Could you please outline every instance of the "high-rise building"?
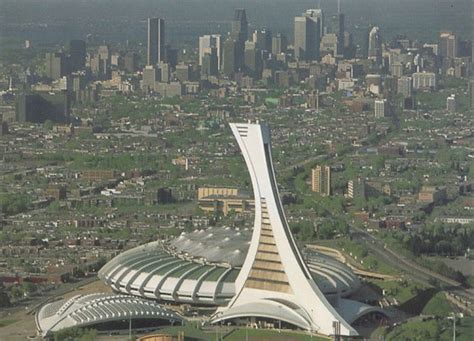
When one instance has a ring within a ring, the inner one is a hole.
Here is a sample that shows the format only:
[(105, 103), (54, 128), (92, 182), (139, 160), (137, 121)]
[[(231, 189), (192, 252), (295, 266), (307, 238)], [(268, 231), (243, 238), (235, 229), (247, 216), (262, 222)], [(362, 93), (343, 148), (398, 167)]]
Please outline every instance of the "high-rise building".
[(426, 88), (436, 89), (437, 85), (437, 83), (436, 74), (432, 72), (417, 72), (412, 74), (413, 84), (413, 89), (424, 89), (422, 88), (428, 89)]
[(248, 36), (248, 24), (245, 9), (235, 9), (234, 16), (231, 22), (231, 30), (230, 35), (224, 44), (223, 55), (223, 71), (227, 76), (232, 77), (237, 72), (243, 69), (244, 65), (244, 46)]
[(260, 79), (262, 70), (262, 61), (261, 50), (257, 48), (257, 44), (252, 41), (247, 41), (245, 44), (245, 59), (244, 57), (245, 70), (248, 75), (256, 79)]
[(230, 77), (234, 75), (235, 72), (237, 72), (239, 68), (237, 64), (240, 57), (239, 48), (240, 42), (232, 38), (228, 38), (224, 43), (223, 54), (223, 64), (222, 69), (224, 74)]
[(124, 69), (128, 72), (133, 73), (137, 71), (138, 65), (138, 56), (136, 53), (132, 52), (129, 52), (125, 55), (124, 60)]
[(85, 41), (81, 40), (71, 40), (69, 44), (70, 64), (70, 71), (76, 71), (84, 69), (85, 65), (86, 57), (86, 45)]
[(385, 117), (389, 115), (389, 107), (387, 99), (376, 99), (374, 102), (374, 108), (375, 118), (381, 118)]
[(280, 34), (278, 34), (272, 38), (272, 54), (277, 55), (283, 53), (285, 53), (287, 48), (287, 40), (285, 35), (278, 33)]
[(245, 9), (235, 9), (233, 19), (231, 23), (231, 37), (242, 42), (242, 45), (247, 40), (248, 36), (248, 24)]
[(319, 60), (320, 56), (320, 23), (316, 12), (312, 12), (312, 10), (307, 10), (302, 16), (294, 18), (294, 55), (297, 60), (305, 60), (309, 61), (314, 60)]
[(66, 57), (63, 53), (58, 52), (54, 53), (46, 53), (46, 64), (45, 62), (46, 75), (47, 77), (55, 80), (59, 79), (67, 74), (67, 61)]
[(161, 76), (160, 71), (156, 66), (151, 65), (147, 65), (143, 70), (142, 75), (143, 78), (142, 83), (142, 88), (143, 88), (148, 91), (153, 91), (155, 88), (155, 84), (161, 80)]
[(214, 48), (217, 56), (218, 70), (220, 70), (221, 66), (222, 51), (221, 48), (221, 35), (217, 34), (212, 34), (210, 35), (206, 35), (199, 37), (199, 65), (202, 65), (202, 59), (206, 53), (210, 54)]
[(345, 22), (345, 17), (343, 13), (339, 13), (337, 14), (332, 16), (330, 22), (327, 33), (331, 33), (336, 35), (337, 37), (337, 46), (338, 54), (342, 54), (344, 50), (344, 39), (345, 25), (344, 20)]
[(454, 94), (453, 94), (448, 97), (447, 96), (446, 105), (446, 110), (451, 113), (455, 113), (457, 109), (457, 107), (456, 98)]
[(269, 53), (272, 49), (272, 32), (266, 29), (262, 29), (264, 30), (255, 30), (252, 37), (252, 41), (256, 44), (256, 48), (263, 51), (268, 51)]
[(318, 165), (312, 170), (311, 183), (313, 193), (314, 192), (319, 193), (323, 196), (329, 196), (331, 193), (331, 170), (329, 166), (322, 166)]
[(444, 58), (456, 58), (458, 55), (459, 44), (458, 39), (456, 35), (450, 32), (441, 32), (439, 38), (439, 55)]
[(176, 66), (175, 71), (176, 79), (182, 82), (186, 82), (192, 80), (192, 66), (188, 64), (181, 63)]
[(366, 199), (367, 195), (366, 194), (366, 186), (365, 181), (364, 179), (358, 178), (359, 179), (349, 181), (347, 187), (347, 197), (350, 198), (361, 198)]
[(158, 18), (148, 18), (148, 38), (147, 61), (147, 65), (155, 65), (161, 62), (165, 61), (165, 26), (164, 19)]
[(332, 33), (328, 33), (323, 36), (320, 43), (320, 53), (323, 57), (324, 56), (328, 54), (335, 56), (339, 55), (340, 53), (338, 49), (338, 38), (336, 34)]
[(382, 61), (382, 39), (380, 33), (379, 27), (375, 26), (370, 30), (369, 34), (368, 45), (368, 58), (374, 60), (377, 65), (380, 65)]
[(322, 9), (308, 9), (307, 11), (306, 9), (305, 15), (310, 17), (319, 19), (319, 29), (320, 39), (324, 34), (324, 15)]
[(213, 47), (209, 53), (205, 53), (203, 57), (202, 58), (201, 73), (201, 77), (202, 79), (206, 79), (210, 76), (217, 76), (218, 74), (218, 62), (217, 49)]
[(50, 92), (40, 91), (35, 92), (27, 93), (19, 93), (16, 105), (16, 110), (17, 120), (20, 122), (24, 122), (43, 123), (47, 120), (51, 120), (55, 122), (69, 122), (70, 106), (70, 97), (67, 91)]
[(408, 98), (412, 97), (412, 91), (413, 87), (412, 83), (412, 79), (411, 77), (403, 76), (398, 79), (397, 89), (397, 93), (402, 95), (405, 97), (403, 98)]

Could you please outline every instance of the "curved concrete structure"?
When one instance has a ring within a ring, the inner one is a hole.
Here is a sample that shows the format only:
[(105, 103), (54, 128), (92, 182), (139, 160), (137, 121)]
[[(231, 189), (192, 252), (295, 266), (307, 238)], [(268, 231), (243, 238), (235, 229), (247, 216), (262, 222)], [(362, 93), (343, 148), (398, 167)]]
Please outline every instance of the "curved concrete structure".
[(88, 295), (78, 295), (66, 300), (61, 300), (44, 305), (40, 310), (36, 316), (36, 322), (39, 334), (45, 337), (49, 336), (54, 332), (73, 327), (89, 327), (93, 328), (108, 323), (112, 325), (116, 322), (120, 323), (124, 321), (148, 321), (151, 326), (167, 325), (182, 321), (181, 316), (172, 311), (168, 310), (156, 302), (126, 295), (106, 294), (92, 294)]
[[(252, 240), (243, 266), (236, 280), (236, 294), (228, 306), (218, 311), (213, 318), (213, 322), (246, 317), (263, 317), (280, 319), (304, 329), (327, 335), (359, 335), (348, 322), (344, 320), (326, 298), (313, 279), (310, 271), (295, 243), (287, 222), (280, 199), (272, 163), (270, 130), (266, 124), (230, 124), (231, 128), (243, 155), (249, 171), (253, 188), (255, 204), (255, 216)], [(337, 298), (333, 304), (337, 307)]]
[[(116, 291), (122, 293), (170, 302), (220, 306), (227, 305), (235, 295), (235, 282), (244, 260), (242, 256), (247, 254), (251, 232), (247, 230), (236, 230), (228, 228), (211, 228), (204, 230), (199, 230), (189, 233), (185, 233), (168, 243), (158, 242), (152, 242), (135, 248), (122, 253), (106, 264), (99, 272), (99, 278)], [(347, 266), (327, 256), (313, 252), (308, 252), (305, 257), (313, 278), (325, 296), (330, 297), (339, 294), (344, 297), (349, 295), (360, 287), (360, 281)], [(216, 253), (216, 249), (221, 251)]]

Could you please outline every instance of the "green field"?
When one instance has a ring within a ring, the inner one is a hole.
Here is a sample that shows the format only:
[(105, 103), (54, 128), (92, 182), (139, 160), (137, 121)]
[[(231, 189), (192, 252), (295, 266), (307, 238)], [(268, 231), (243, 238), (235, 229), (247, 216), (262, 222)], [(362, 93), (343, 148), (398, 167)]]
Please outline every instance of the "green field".
[(326, 341), (329, 339), (322, 337), (312, 336), (305, 334), (283, 331), (281, 333), (277, 330), (248, 329), (237, 329), (224, 338), (224, 340), (229, 341), (236, 341), (249, 339), (247, 340), (252, 341), (305, 341), (309, 340), (320, 341)]
[[(411, 321), (395, 328), (387, 334), (385, 340), (408, 340), (413, 341), (418, 340), (422, 341), (429, 340), (449, 341), (453, 339), (453, 327), (452, 320), (442, 319), (434, 319), (426, 321)], [(461, 341), (469, 341), (474, 339), (474, 317), (466, 317), (457, 320), (456, 329), (456, 340)]]

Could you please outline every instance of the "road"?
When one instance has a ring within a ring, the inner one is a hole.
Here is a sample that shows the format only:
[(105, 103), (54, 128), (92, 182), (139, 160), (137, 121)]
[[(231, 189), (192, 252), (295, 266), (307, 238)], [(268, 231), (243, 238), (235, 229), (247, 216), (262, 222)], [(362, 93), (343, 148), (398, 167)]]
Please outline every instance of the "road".
[(428, 284), (434, 280), (438, 281), (443, 288), (445, 290), (463, 298), (466, 301), (470, 302), (471, 307), (474, 303), (474, 297), (473, 290), (463, 288), (460, 283), (453, 280), (445, 276), (441, 275), (421, 266), (389, 249), (384, 243), (384, 242), (375, 237), (364, 230), (351, 226), (352, 238), (366, 245), (369, 250), (387, 264), (393, 267), (401, 270), (420, 282)]

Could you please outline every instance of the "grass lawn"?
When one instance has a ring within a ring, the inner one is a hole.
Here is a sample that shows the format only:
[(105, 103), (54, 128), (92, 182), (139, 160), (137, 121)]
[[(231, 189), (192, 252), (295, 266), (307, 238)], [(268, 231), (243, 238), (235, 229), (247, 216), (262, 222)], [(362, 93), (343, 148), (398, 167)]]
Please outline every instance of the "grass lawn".
[(3, 327), (4, 327), (11, 324), (16, 322), (16, 320), (8, 319), (4, 319), (6, 320), (0, 320), (0, 328)]
[[(386, 335), (385, 340), (407, 340), (414, 341), (419, 340), (421, 341), (430, 340), (451, 341), (453, 333), (452, 321), (445, 319), (422, 321), (410, 321), (395, 328)], [(457, 321), (456, 328), (456, 340), (461, 341), (470, 341), (474, 339), (474, 317), (466, 317)]]
[(386, 340), (411, 340), (416, 341), (435, 340), (437, 336), (438, 332), (438, 324), (436, 320), (432, 320), (428, 321), (413, 321), (409, 322), (397, 327), (393, 330), (386, 336)]
[(195, 324), (187, 323), (184, 327), (178, 326), (170, 327), (158, 330), (157, 334), (166, 334), (176, 336), (181, 332), (184, 331), (185, 339), (187, 341), (189, 340), (204, 341), (212, 340), (212, 336), (203, 332), (203, 331), (197, 328)]
[(410, 281), (389, 281), (375, 280), (371, 280), (371, 282), (387, 292), (387, 296), (395, 298), (400, 304), (402, 304), (416, 296), (420, 292), (428, 287), (418, 282)]
[(422, 312), (425, 315), (434, 315), (438, 316), (443, 317), (449, 316), (453, 311), (451, 305), (445, 296), (444, 292), (438, 292), (425, 306)]
[(311, 340), (318, 341), (326, 341), (330, 339), (313, 335), (312, 340), (310, 335), (300, 333), (284, 331), (280, 333), (276, 330), (249, 329), (237, 329), (224, 338), (225, 341), (235, 341), (246, 340), (247, 334), (249, 341), (303, 341), (307, 341)]

